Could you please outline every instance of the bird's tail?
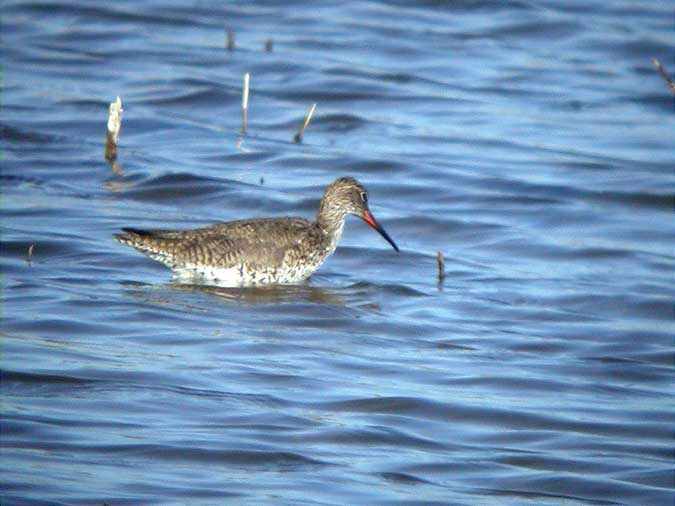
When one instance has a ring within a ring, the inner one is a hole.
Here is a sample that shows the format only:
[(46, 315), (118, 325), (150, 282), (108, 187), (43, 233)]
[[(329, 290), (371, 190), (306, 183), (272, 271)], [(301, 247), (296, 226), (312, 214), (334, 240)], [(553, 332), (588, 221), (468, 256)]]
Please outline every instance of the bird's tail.
[(158, 237), (155, 231), (130, 228), (123, 228), (121, 233), (114, 234), (114, 238), (121, 243), (130, 246), (152, 258), (170, 267), (174, 264), (172, 252), (173, 248), (168, 243), (173, 241), (169, 239)]

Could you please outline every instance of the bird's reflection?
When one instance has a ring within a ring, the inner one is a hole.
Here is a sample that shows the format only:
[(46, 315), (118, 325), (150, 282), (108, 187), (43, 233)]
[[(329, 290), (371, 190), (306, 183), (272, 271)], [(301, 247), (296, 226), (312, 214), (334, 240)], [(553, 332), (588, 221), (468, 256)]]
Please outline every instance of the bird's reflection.
[(307, 303), (325, 305), (337, 307), (349, 307), (356, 308), (370, 312), (379, 312), (380, 307), (378, 303), (372, 299), (372, 293), (368, 286), (359, 284), (341, 288), (325, 288), (307, 284), (295, 285), (277, 285), (262, 287), (255, 287), (237, 288), (188, 283), (175, 279), (168, 283), (156, 284), (149, 284), (134, 282), (122, 282), (123, 286), (135, 297), (149, 303), (163, 305), (182, 305), (191, 310), (202, 310), (206, 309), (195, 305), (195, 300), (189, 301), (175, 296), (181, 293), (202, 294), (226, 304), (239, 305), (270, 305), (300, 303)]
[(206, 285), (188, 284), (178, 281), (174, 281), (166, 285), (173, 289), (188, 292), (202, 293), (217, 297), (222, 301), (252, 304), (272, 304), (288, 302), (307, 302), (339, 306), (346, 306), (346, 301), (337, 291), (309, 285), (277, 285), (262, 287), (235, 288)]

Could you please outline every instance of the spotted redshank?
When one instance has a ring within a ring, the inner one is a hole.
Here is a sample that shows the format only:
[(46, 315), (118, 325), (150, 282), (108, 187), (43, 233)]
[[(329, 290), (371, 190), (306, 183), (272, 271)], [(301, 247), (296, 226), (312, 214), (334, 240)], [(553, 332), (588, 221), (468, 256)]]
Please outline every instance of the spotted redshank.
[(320, 203), (316, 221), (312, 222), (304, 219), (291, 217), (238, 220), (190, 230), (144, 230), (125, 228), (115, 238), (173, 269), (178, 278), (211, 282), (223, 286), (254, 286), (274, 284), (294, 284), (306, 279), (334, 252), (341, 237), (347, 214), (357, 215), (380, 234), (398, 252), (398, 247), (370, 212), (366, 189), (355, 179), (348, 176), (338, 179), (328, 186)]

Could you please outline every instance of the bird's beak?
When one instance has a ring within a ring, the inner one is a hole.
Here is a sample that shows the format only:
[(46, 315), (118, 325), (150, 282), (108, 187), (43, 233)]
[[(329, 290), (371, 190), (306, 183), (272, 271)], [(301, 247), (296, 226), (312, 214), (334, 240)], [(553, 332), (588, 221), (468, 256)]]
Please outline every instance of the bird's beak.
[(398, 252), (399, 248), (398, 247), (388, 234), (376, 220), (370, 211), (366, 209), (361, 216), (364, 221), (375, 230), (380, 233), (385, 240)]

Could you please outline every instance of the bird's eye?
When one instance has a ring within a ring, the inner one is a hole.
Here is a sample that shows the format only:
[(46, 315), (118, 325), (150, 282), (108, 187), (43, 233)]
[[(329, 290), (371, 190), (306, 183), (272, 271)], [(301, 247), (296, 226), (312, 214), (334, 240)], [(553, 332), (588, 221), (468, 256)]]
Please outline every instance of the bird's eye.
[(361, 192), (360, 195), (363, 203), (367, 203), (368, 199), (366, 192)]

